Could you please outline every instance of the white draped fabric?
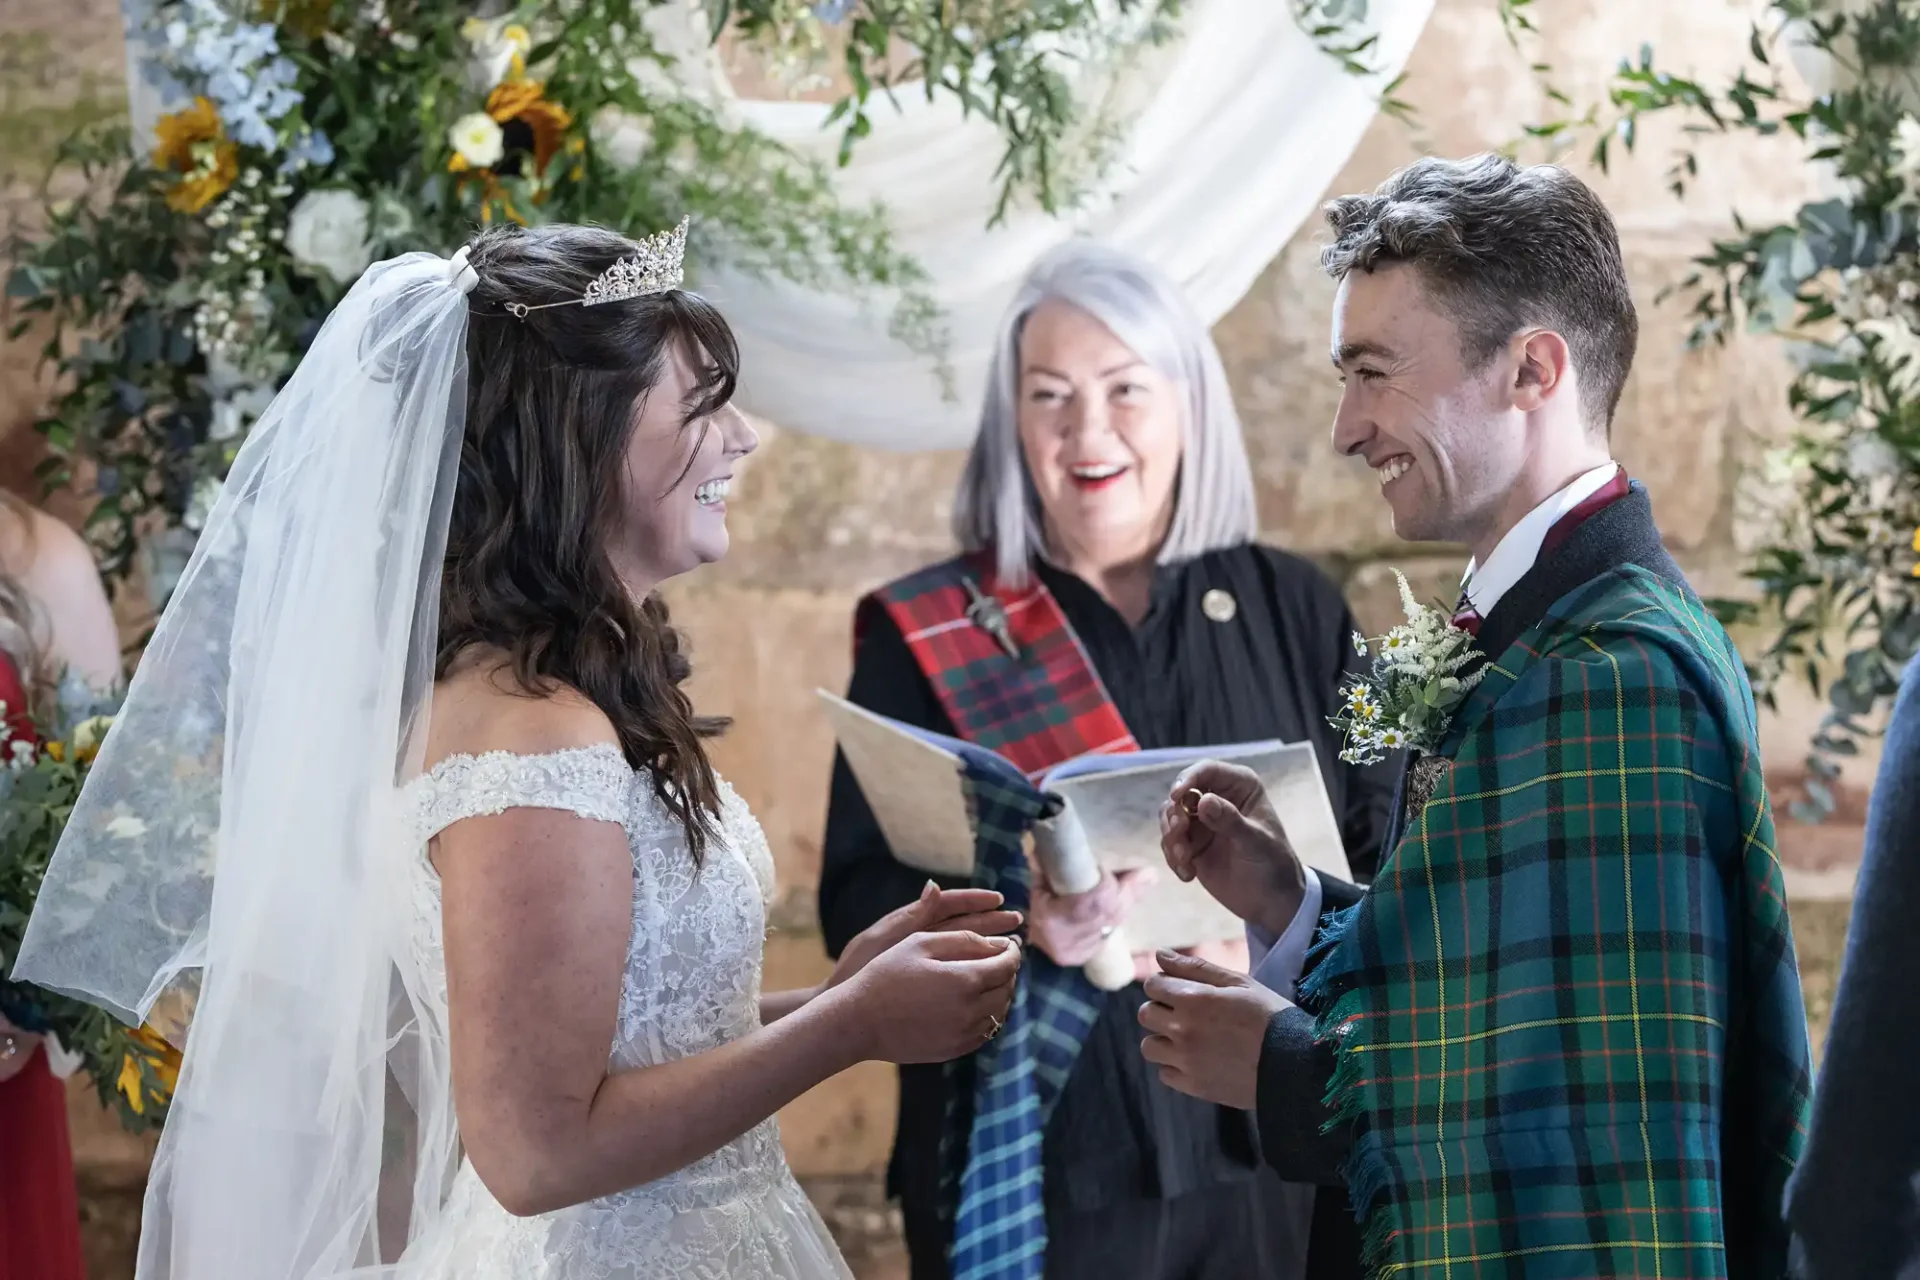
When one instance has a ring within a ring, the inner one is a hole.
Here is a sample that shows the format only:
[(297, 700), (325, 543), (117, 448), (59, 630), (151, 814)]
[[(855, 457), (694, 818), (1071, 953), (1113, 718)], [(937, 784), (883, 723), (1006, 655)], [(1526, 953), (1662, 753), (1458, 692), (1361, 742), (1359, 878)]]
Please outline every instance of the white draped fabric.
[[(986, 226), (996, 198), (1001, 138), (990, 122), (963, 119), (952, 99), (902, 91), (899, 112), (883, 105), (838, 180), (850, 200), (882, 199), (892, 211), (900, 245), (924, 263), (951, 328), (950, 362), (959, 398), (944, 398), (932, 365), (886, 335), (884, 309), (783, 281), (707, 273), (701, 287), (723, 307), (743, 346), (743, 407), (788, 428), (893, 451), (962, 448), (973, 438), (992, 336), (1021, 277), (1040, 255), (1076, 233), (1094, 236), (1157, 265), (1182, 287), (1209, 324), (1227, 313), (1316, 209), (1376, 114), (1379, 87), (1401, 69), (1432, 9), (1432, 0), (1373, 0), (1381, 76), (1364, 81), (1349, 74), (1301, 30), (1280, 0), (1195, 0), (1176, 44), (1148, 55), (1135, 96), (1144, 104), (1130, 119), (1103, 197), (1080, 215), (1055, 219), (1035, 209), (1016, 209), (995, 229)], [(741, 117), (792, 148), (832, 164), (839, 130), (823, 126), (828, 107), (810, 103), (742, 101)]]
[[(1127, 104), (1116, 160), (1096, 197), (1060, 218), (1018, 207), (996, 228), (986, 226), (999, 190), (1000, 133), (983, 118), (964, 119), (952, 98), (901, 88), (898, 111), (882, 100), (873, 107), (873, 133), (855, 147), (850, 165), (833, 172), (850, 202), (883, 201), (891, 211), (899, 246), (923, 263), (950, 329), (955, 398), (944, 394), (934, 363), (887, 334), (887, 299), (861, 299), (708, 267), (699, 286), (722, 306), (742, 342), (744, 409), (787, 428), (862, 445), (905, 451), (962, 447), (972, 439), (992, 335), (1021, 276), (1042, 253), (1073, 235), (1091, 235), (1156, 264), (1181, 286), (1210, 324), (1226, 314), (1315, 210), (1375, 115), (1380, 86), (1401, 70), (1433, 7), (1433, 0), (1372, 0), (1369, 17), (1378, 35), (1375, 77), (1353, 77), (1303, 32), (1282, 0), (1190, 0), (1179, 40), (1149, 53), (1123, 78)], [(833, 166), (840, 136), (823, 103), (739, 99), (705, 38), (705, 17), (687, 0), (656, 10), (649, 25), (678, 60), (684, 87), (790, 147)], [(135, 90), (136, 126), (144, 104)]]

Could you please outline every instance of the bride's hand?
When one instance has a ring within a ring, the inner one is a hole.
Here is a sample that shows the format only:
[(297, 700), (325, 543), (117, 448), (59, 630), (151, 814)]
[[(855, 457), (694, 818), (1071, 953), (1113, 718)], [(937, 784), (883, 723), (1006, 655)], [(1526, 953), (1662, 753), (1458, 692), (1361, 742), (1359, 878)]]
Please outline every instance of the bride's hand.
[(991, 936), (1010, 933), (1021, 925), (1020, 913), (999, 909), (1004, 899), (998, 892), (980, 889), (942, 890), (930, 879), (918, 900), (887, 915), (849, 941), (824, 988), (832, 988), (852, 977), (880, 954), (914, 933), (959, 931)]
[(1000, 1031), (1013, 998), (1023, 949), (1016, 939), (950, 931), (915, 934), (883, 952), (850, 981), (844, 990), (855, 1024), (862, 1058), (901, 1063), (944, 1062), (974, 1052)]

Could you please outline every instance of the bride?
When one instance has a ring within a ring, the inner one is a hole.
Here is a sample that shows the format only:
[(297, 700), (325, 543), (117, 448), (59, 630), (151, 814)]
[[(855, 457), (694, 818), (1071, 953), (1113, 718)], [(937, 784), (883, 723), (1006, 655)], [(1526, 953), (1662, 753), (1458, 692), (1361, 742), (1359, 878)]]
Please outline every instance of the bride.
[(709, 763), (702, 743), (724, 725), (696, 715), (681, 687), (690, 667), (655, 588), (727, 551), (726, 500), (734, 466), (757, 442), (731, 400), (738, 350), (722, 317), (678, 285), (686, 224), (640, 244), (583, 226), (488, 230), (450, 262), (418, 253), (374, 266), (346, 296), (245, 446), (57, 849), (17, 966), (18, 977), (95, 999), (133, 1022), (181, 987), (193, 992), (192, 1035), (148, 1189), (138, 1275), (198, 1280), (381, 1276), (394, 1280), (847, 1277), (846, 1267), (784, 1162), (773, 1114), (807, 1089), (861, 1060), (938, 1061), (972, 1051), (1000, 1029), (1020, 961), (1013, 915), (989, 892), (934, 890), (858, 938), (820, 989), (761, 993), (759, 975), (773, 865), (758, 824)]

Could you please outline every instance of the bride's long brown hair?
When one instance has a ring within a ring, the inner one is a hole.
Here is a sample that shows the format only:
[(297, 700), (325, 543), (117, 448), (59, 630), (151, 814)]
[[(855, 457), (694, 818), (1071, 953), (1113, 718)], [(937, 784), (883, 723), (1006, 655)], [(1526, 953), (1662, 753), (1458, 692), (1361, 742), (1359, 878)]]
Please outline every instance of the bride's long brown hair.
[[(701, 740), (724, 730), (726, 720), (696, 715), (682, 687), (691, 665), (658, 593), (636, 601), (619, 580), (607, 549), (621, 526), (621, 476), (641, 400), (658, 385), (671, 353), (683, 352), (700, 378), (682, 419), (688, 425), (712, 414), (732, 398), (739, 356), (731, 330), (710, 303), (678, 290), (598, 306), (553, 306), (516, 317), (506, 307), (576, 300), (605, 268), (636, 251), (634, 243), (604, 228), (558, 226), (490, 229), (472, 243), (470, 261), (480, 280), (469, 296), (467, 414), (440, 598), (437, 674), (442, 679), (462, 656), (477, 650), (496, 651), (523, 692), (541, 697), (564, 685), (588, 697), (611, 721), (630, 764), (650, 771), (655, 793), (683, 824), (696, 861), (702, 857), (718, 807), (717, 784)], [(657, 489), (664, 495), (683, 477), (660, 476)]]

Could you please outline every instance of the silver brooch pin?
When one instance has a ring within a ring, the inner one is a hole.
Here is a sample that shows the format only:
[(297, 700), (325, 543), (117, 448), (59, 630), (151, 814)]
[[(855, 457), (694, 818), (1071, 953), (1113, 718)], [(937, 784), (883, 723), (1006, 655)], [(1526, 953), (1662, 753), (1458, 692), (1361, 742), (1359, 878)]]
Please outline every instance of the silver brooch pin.
[(965, 611), (968, 620), (992, 637), (1009, 656), (1017, 661), (1020, 656), (1020, 648), (1012, 636), (1006, 611), (998, 599), (983, 594), (971, 578), (963, 576), (962, 581), (971, 601)]
[(1215, 588), (1204, 593), (1201, 603), (1202, 610), (1206, 617), (1216, 622), (1223, 623), (1231, 621), (1237, 615), (1237, 602), (1231, 594), (1224, 590)]

